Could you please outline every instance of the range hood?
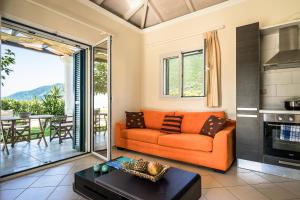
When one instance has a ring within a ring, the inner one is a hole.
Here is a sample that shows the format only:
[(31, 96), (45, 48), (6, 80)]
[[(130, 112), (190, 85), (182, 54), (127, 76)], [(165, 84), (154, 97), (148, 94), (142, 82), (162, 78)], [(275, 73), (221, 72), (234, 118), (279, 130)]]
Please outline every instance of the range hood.
[(263, 65), (265, 70), (270, 70), (287, 68), (291, 68), (300, 67), (300, 56), (298, 26), (296, 25), (292, 25), (294, 26), (291, 26), (279, 29), (279, 52)]

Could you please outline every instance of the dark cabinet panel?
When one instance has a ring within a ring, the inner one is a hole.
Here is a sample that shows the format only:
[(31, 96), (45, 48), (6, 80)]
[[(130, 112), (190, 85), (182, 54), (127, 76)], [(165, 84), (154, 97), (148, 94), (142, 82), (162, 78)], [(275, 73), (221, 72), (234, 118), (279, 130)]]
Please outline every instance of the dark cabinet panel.
[[(237, 142), (236, 144), (237, 146), (237, 157), (243, 159), (255, 161), (260, 161), (261, 159), (260, 148), (259, 146), (260, 142), (259, 123), (258, 118), (244, 116), (246, 117), (241, 117), (237, 116), (236, 138)], [(251, 116), (254, 114), (248, 114)]]
[(260, 83), (259, 76), (259, 47), (260, 39), (259, 28), (259, 24), (255, 23), (237, 28), (236, 33), (236, 76), (237, 82), (236, 80), (237, 98), (237, 107), (254, 107), (259, 108), (259, 81)]
[(259, 24), (256, 23), (236, 28), (236, 90), (237, 94), (236, 98), (237, 110), (237, 126), (236, 130), (237, 158), (255, 161), (261, 161), (261, 157), (260, 138), (259, 110), (260, 100), (260, 91), (259, 93), (260, 85), (260, 51), (259, 53), (260, 45), (260, 41)]

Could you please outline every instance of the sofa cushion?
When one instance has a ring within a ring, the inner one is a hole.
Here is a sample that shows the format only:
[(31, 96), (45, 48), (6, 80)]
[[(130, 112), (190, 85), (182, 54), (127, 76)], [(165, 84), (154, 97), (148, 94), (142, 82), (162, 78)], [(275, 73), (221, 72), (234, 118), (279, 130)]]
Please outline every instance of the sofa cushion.
[(181, 126), (182, 118), (184, 117), (180, 116), (174, 116), (176, 115), (172, 116), (166, 115), (164, 118), (164, 120), (161, 128), (161, 132), (168, 133), (181, 133)]
[(213, 115), (211, 115), (206, 121), (201, 130), (200, 134), (206, 135), (211, 137), (215, 137), (216, 134), (224, 128), (226, 123), (226, 119), (217, 117)]
[(217, 117), (225, 118), (225, 113), (222, 111), (218, 111), (220, 112), (175, 112), (175, 115), (182, 115), (183, 117), (182, 123), (181, 126), (181, 131), (186, 133), (190, 133), (199, 134), (206, 120), (212, 115), (216, 116)]
[(165, 115), (174, 115), (174, 112), (166, 112), (150, 110), (142, 110), (144, 114), (144, 118), (146, 127), (152, 129), (161, 129), (161, 128)]
[(127, 129), (132, 128), (145, 128), (144, 117), (143, 112), (126, 112), (128, 111), (125, 112), (126, 116), (126, 127)]
[(136, 140), (138, 141), (150, 143), (157, 144), (159, 135), (160, 136), (165, 134), (163, 132), (162, 134), (159, 130), (145, 129), (124, 129), (121, 133), (121, 137), (127, 139)]
[(160, 136), (159, 136), (158, 140), (158, 144), (162, 146), (185, 149), (190, 150), (200, 151), (211, 152), (213, 148), (213, 138), (206, 136), (198, 134), (194, 134), (185, 133), (181, 134), (171, 134)]

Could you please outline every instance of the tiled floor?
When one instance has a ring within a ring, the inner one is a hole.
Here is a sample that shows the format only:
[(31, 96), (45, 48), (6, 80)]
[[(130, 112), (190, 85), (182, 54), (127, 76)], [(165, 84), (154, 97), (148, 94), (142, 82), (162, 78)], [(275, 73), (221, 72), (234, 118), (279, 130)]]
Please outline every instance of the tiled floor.
[[(292, 199), (295, 200), (300, 200), (300, 181), (280, 177), (272, 175), (264, 174), (235, 167), (234, 165), (226, 174), (219, 174), (210, 169), (205, 168), (159, 158), (145, 155), (128, 151), (113, 150), (113, 158), (122, 155), (134, 158), (142, 158), (150, 160), (155, 160), (167, 164), (171, 166), (180, 168), (200, 174), (202, 178), (202, 187), (203, 195), (200, 200), (263, 200), (267, 199), (282, 200)], [(0, 183), (0, 200), (21, 199), (40, 199), (53, 199), (72, 200), (83, 199), (73, 192), (72, 187), (74, 172), (81, 170), (93, 165), (99, 159), (93, 156), (89, 156), (84, 158), (46, 170), (45, 170), (6, 182)]]
[[(45, 137), (49, 147), (46, 147), (43, 141), (38, 145), (36, 140), (32, 140), (30, 143), (26, 142), (21, 142), (16, 144), (14, 148), (11, 148), (11, 145), (8, 145), (9, 149), (9, 155), (7, 155), (5, 151), (0, 151), (0, 177), (4, 175), (9, 174), (31, 168), (43, 165), (47, 163), (63, 159), (82, 154), (83, 153), (73, 149), (72, 139), (63, 140), (63, 143), (59, 144), (58, 139), (55, 139), (50, 142), (49, 137)], [(106, 135), (104, 135), (104, 132), (95, 134), (95, 149), (98, 150), (106, 149)], [(3, 147), (0, 145), (0, 149)]]
[(55, 139), (50, 142), (49, 137), (45, 137), (49, 147), (46, 147), (43, 141), (38, 145), (36, 140), (32, 140), (30, 143), (26, 142), (22, 142), (16, 143), (14, 148), (11, 148), (11, 145), (8, 145), (9, 149), (9, 155), (6, 154), (6, 151), (0, 151), (0, 176), (8, 174), (43, 165), (47, 163), (63, 159), (81, 154), (83, 153), (75, 151), (72, 146), (72, 139), (63, 140), (63, 143), (59, 144), (58, 139)]

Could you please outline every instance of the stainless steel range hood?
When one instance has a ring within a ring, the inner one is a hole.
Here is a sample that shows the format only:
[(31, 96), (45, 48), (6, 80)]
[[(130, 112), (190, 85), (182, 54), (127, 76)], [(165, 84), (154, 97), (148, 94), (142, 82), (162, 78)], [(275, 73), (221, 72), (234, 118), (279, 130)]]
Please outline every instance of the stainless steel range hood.
[(300, 56), (298, 26), (296, 25), (292, 25), (294, 26), (291, 26), (279, 29), (279, 52), (263, 65), (265, 70), (281, 69), (286, 68), (291, 68), (300, 67)]

